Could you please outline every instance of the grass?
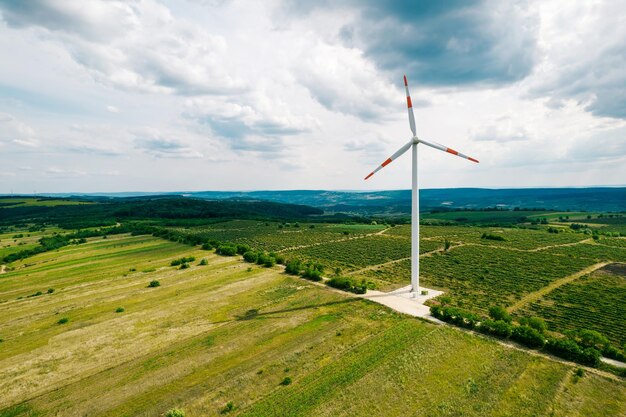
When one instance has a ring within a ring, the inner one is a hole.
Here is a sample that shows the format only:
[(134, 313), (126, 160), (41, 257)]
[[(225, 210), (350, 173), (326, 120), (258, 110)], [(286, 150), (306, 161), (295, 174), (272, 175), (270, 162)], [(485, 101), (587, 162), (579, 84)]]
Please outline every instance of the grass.
[[(577, 409), (572, 410), (572, 394), (585, 416), (617, 415), (626, 413), (626, 383), (587, 374), (575, 384), (571, 377), (574, 368), (503, 347), (497, 343), (400, 315), (377, 304), (343, 295), (281, 273), (279, 269), (251, 268), (234, 257), (222, 257), (187, 246), (150, 237), (121, 235), (37, 255), (0, 278), (0, 333), (4, 339), (0, 354), (0, 416), (47, 416), (51, 415), (126, 416), (162, 415), (173, 409), (182, 409), (187, 416), (219, 416), (227, 403), (234, 404), (228, 414), (248, 416), (286, 415), (310, 416), (433, 415), (547, 415), (576, 415)], [(185, 271), (169, 267), (172, 260), (191, 256), (207, 258), (207, 266), (190, 265)], [(57, 289), (53, 295), (16, 300), (16, 294), (28, 294), (49, 286)], [(154, 268), (149, 277), (163, 283), (158, 290), (147, 288), (144, 269)], [(72, 318), (65, 325), (55, 325), (62, 316)], [(124, 314), (115, 313), (120, 304), (127, 310)], [(292, 379), (290, 385), (279, 385), (287, 377)]]

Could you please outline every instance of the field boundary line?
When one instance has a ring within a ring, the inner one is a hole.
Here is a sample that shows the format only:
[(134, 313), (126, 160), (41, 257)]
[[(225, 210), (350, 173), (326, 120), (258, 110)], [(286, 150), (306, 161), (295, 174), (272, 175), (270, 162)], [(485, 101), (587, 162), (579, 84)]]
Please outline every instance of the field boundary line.
[(562, 286), (572, 282), (601, 268), (611, 263), (612, 262), (601, 262), (587, 267), (582, 270), (563, 278), (559, 279), (536, 291), (528, 294), (511, 306), (507, 308), (507, 312), (513, 312), (530, 303), (539, 299)]

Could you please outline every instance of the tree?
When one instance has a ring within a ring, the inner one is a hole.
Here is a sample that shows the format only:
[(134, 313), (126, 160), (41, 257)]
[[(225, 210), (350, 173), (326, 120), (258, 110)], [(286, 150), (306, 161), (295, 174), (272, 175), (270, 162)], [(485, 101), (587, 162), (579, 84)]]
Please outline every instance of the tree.
[(493, 306), (489, 308), (489, 315), (492, 319), (497, 321), (500, 320), (510, 323), (512, 319), (510, 315), (506, 310), (506, 309), (501, 306)]

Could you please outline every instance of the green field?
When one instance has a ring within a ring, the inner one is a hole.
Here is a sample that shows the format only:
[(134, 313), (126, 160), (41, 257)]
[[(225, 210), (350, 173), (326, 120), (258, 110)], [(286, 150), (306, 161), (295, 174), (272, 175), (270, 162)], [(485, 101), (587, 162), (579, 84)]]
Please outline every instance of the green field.
[[(403, 316), (377, 304), (324, 288), (281, 273), (279, 268), (265, 269), (241, 262), (237, 257), (220, 257), (208, 251), (147, 236), (121, 235), (91, 239), (85, 244), (68, 246), (14, 263), (15, 270), (0, 276), (0, 318), (0, 416), (157, 416), (176, 406), (184, 410), (187, 416), (219, 416), (230, 401), (234, 408), (225, 415), (258, 416), (407, 416), (505, 416), (602, 416), (626, 414), (626, 382), (588, 372), (580, 380), (573, 377), (573, 367), (502, 346), (497, 342)], [(171, 260), (185, 256), (197, 258), (187, 270), (170, 267)], [(158, 280), (161, 286), (148, 288), (150, 280)], [(205, 267), (197, 264), (203, 257), (209, 262)], [(287, 376), (292, 384), (281, 385)]]
[(0, 198), (0, 207), (8, 207), (41, 206), (45, 206), (50, 207), (57, 206), (70, 205), (74, 205), (93, 204), (92, 202), (67, 199), (45, 198), (23, 197), (7, 197), (5, 198)]
[(583, 328), (599, 331), (606, 336), (617, 346), (623, 346), (626, 342), (626, 264), (612, 264), (557, 289), (545, 296), (525, 307), (520, 313), (528, 316), (533, 315), (544, 317), (552, 328), (564, 330), (575, 330)]

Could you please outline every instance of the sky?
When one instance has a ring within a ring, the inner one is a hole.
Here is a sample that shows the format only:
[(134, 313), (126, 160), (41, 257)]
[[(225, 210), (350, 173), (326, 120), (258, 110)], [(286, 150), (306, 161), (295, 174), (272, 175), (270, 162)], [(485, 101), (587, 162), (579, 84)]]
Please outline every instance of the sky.
[(626, 1), (496, 1), (265, 0), (131, 0), (127, 1), (71, 0), (0, 0), (0, 193), (319, 189), (346, 190), (405, 189), (412, 184), (409, 152), (365, 182), (364, 177), (411, 138), (402, 75), (408, 76), (419, 137), (443, 144), (480, 160), (480, 165), (419, 145), (419, 179), (421, 188), (464, 187), (552, 187), (626, 184)]

